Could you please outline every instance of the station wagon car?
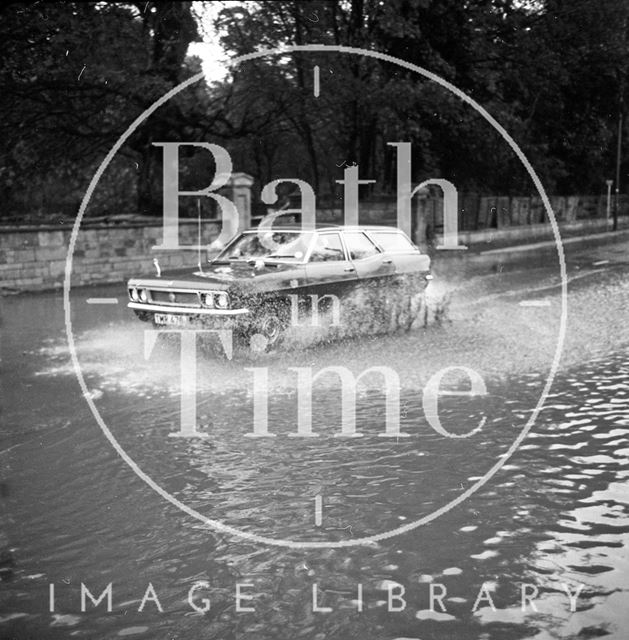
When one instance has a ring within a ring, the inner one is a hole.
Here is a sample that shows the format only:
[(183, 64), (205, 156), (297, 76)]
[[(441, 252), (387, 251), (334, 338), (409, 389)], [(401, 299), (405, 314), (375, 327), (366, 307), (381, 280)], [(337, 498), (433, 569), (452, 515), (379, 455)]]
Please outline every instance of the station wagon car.
[(234, 334), (245, 341), (255, 334), (264, 336), (265, 347), (278, 345), (287, 327), (315, 310), (317, 314), (340, 300), (340, 314), (344, 313), (343, 301), (351, 297), (356, 301), (355, 290), (368, 291), (370, 295), (361, 297), (365, 304), (386, 303), (397, 289), (408, 298), (422, 294), (430, 278), (430, 258), (419, 250), (402, 231), (392, 227), (378, 226), (318, 226), (314, 229), (304, 230), (298, 226), (284, 225), (247, 230), (233, 238), (216, 257), (204, 265), (150, 277), (131, 278), (128, 282), (129, 306), (141, 320), (178, 328), (233, 329)]

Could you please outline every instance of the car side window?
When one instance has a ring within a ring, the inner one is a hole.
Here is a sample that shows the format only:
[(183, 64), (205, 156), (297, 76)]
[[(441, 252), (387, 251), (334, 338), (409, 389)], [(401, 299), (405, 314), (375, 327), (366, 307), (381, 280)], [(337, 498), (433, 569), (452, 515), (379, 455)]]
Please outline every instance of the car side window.
[(370, 257), (380, 253), (378, 249), (368, 237), (363, 232), (345, 232), (344, 236), (351, 260), (358, 260)]
[(310, 262), (340, 261), (345, 260), (345, 255), (339, 233), (326, 233), (318, 235), (310, 257)]
[(374, 231), (369, 234), (372, 236), (385, 252), (417, 252), (417, 250), (407, 238), (406, 236), (400, 233), (392, 232), (388, 232)]

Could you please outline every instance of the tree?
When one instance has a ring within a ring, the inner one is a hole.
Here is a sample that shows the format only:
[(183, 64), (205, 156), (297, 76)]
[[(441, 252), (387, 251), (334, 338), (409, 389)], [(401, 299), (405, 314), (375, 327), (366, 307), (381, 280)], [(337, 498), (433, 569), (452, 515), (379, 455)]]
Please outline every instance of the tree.
[[(598, 191), (613, 167), (618, 113), (626, 105), (628, 49), (626, 36), (629, 7), (624, 0), (401, 0), (280, 0), (225, 4), (216, 21), (226, 51), (237, 56), (263, 47), (315, 43), (345, 45), (378, 51), (415, 63), (450, 81), (484, 106), (509, 132), (528, 156), (550, 192)], [(264, 57), (241, 64), (224, 82), (210, 86), (199, 82), (163, 105), (131, 137), (105, 175), (94, 198), (94, 213), (131, 208), (148, 214), (160, 212), (161, 158), (154, 141), (214, 141), (227, 146), (238, 169), (252, 173), (260, 184), (282, 176), (307, 180), (321, 197), (335, 202), (345, 167), (358, 163), (361, 178), (379, 181), (362, 189), (362, 195), (395, 190), (396, 154), (387, 142), (406, 141), (413, 143), (413, 181), (439, 176), (453, 180), (459, 189), (499, 193), (527, 193), (534, 190), (528, 175), (506, 143), (472, 108), (435, 83), (398, 66), (366, 56), (313, 52)], [(0, 126), (0, 169), (3, 210), (37, 208), (74, 210), (96, 166), (129, 124), (158, 98), (200, 69), (199, 61), (186, 57), (189, 44), (200, 37), (189, 2), (82, 3), (6, 3), (0, 10), (0, 103), (4, 116)], [(192, 189), (201, 188), (201, 161), (189, 157), (181, 173)], [(313, 66), (319, 66), (321, 93), (313, 95)]]
[[(223, 45), (236, 56), (253, 50), (256, 46), (277, 47), (287, 43), (343, 44), (380, 51), (422, 66), (452, 82), (483, 105), (509, 131), (527, 155), (551, 192), (598, 191), (611, 166), (617, 105), (624, 92), (627, 59), (627, 4), (621, 0), (572, 0), (543, 0), (527, 2), (512, 0), (354, 0), (343, 2), (331, 0), (311, 2), (249, 2), (223, 11), (216, 25), (224, 31)], [(344, 164), (359, 163), (362, 176), (382, 175), (384, 189), (393, 189), (395, 160), (386, 141), (405, 140), (413, 142), (414, 179), (442, 176), (453, 179), (460, 188), (499, 193), (527, 193), (534, 190), (530, 178), (506, 143), (474, 110), (438, 86), (408, 71), (367, 58), (296, 52), (289, 57), (256, 61), (257, 74), (235, 73), (233, 83), (249, 94), (265, 94), (265, 108), (274, 105), (281, 117), (293, 157), (309, 157), (309, 169), (299, 175), (332, 190)], [(321, 98), (312, 99), (312, 66), (319, 65), (325, 74)], [(264, 92), (269, 85), (283, 88), (281, 93)]]
[[(23, 194), (31, 193), (34, 181), (41, 187), (61, 180), (66, 189), (69, 181), (83, 188), (95, 165), (135, 118), (155, 100), (194, 70), (184, 65), (188, 44), (198, 36), (189, 2), (145, 2), (136, 4), (110, 3), (31, 3), (4, 5), (0, 13), (0, 35), (3, 43), (0, 58), (0, 105), (5, 116), (0, 124), (0, 171), (4, 179), (4, 200), (25, 206), (32, 204)], [(192, 123), (197, 125), (194, 111), (204, 116), (207, 105), (197, 91), (193, 101), (182, 97), (158, 112), (147, 127), (143, 127), (123, 151), (117, 167), (127, 172), (137, 166), (135, 180), (140, 212), (152, 212), (155, 192), (151, 185), (155, 162), (150, 143), (155, 137), (178, 134)]]

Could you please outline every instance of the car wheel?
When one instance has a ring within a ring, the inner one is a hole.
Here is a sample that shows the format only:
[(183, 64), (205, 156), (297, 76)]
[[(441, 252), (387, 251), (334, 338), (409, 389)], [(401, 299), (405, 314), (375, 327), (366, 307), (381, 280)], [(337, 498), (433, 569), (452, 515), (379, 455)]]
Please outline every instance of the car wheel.
[(406, 279), (403, 286), (401, 294), (401, 306), (400, 313), (398, 317), (398, 326), (402, 331), (406, 332), (410, 331), (415, 321), (420, 318), (422, 313), (425, 309), (426, 301), (426, 297), (425, 286), (416, 278), (411, 277)]
[(263, 351), (273, 349), (279, 346), (285, 337), (286, 321), (284, 314), (272, 311), (263, 311), (257, 319), (250, 337), (250, 347), (257, 351)]

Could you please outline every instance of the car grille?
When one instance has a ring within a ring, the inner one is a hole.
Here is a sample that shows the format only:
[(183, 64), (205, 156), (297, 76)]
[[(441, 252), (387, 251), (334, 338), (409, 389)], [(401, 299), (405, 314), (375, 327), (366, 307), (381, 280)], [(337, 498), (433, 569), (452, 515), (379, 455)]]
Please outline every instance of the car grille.
[(152, 302), (167, 305), (179, 306), (200, 307), (200, 303), (199, 298), (196, 292), (180, 291), (150, 290), (150, 298)]

